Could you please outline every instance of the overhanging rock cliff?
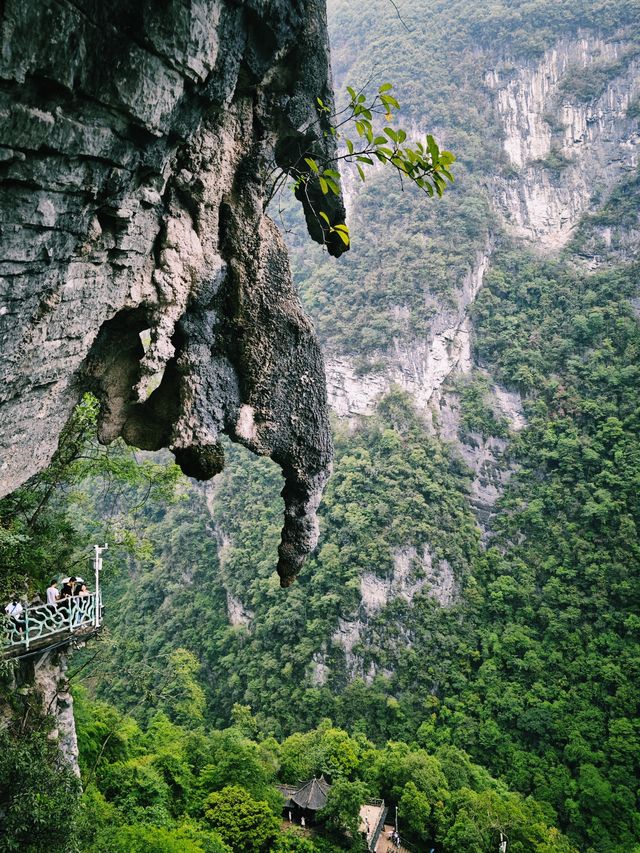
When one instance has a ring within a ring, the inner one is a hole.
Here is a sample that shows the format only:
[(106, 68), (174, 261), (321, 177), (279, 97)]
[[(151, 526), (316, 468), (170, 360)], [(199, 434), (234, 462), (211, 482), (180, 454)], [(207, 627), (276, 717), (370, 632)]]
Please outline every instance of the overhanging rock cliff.
[[(3, 9), (0, 66), (0, 353), (0, 495), (11, 491), (50, 461), (60, 431), (83, 390), (93, 390), (103, 403), (99, 438), (107, 443), (118, 436), (143, 449), (171, 448), (185, 473), (204, 480), (222, 469), (221, 432), (279, 463), (284, 473), (285, 518), (278, 566), (283, 586), (288, 584), (317, 539), (315, 513), (332, 457), (322, 356), (292, 286), (286, 251), (277, 229), (263, 209), (277, 169), (289, 170), (305, 156), (331, 156), (334, 142), (316, 111), (316, 99), (332, 100), (323, 0), (234, 2), (230, 0), (8, 0)], [(344, 249), (312, 211), (320, 191), (311, 185), (305, 212), (311, 236), (337, 255)], [(342, 201), (332, 196), (321, 203), (332, 224), (345, 221)], [(140, 333), (150, 340), (145, 352)]]

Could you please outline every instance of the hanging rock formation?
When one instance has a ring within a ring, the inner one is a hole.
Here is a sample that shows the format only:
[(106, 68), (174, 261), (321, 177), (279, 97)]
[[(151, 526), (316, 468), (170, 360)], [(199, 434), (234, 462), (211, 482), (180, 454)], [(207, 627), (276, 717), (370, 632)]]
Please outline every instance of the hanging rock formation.
[[(334, 144), (315, 109), (317, 97), (332, 100), (323, 0), (236, 2), (232, 0), (142, 0), (7, 0), (2, 17), (0, 68), (0, 494), (6, 494), (49, 463), (61, 429), (83, 391), (90, 389), (102, 400), (99, 440), (109, 442), (119, 436), (142, 449), (171, 448), (184, 472), (201, 480), (222, 469), (221, 432), (276, 461), (283, 469), (285, 514), (278, 571), (287, 586), (317, 539), (315, 513), (332, 461), (323, 364), (316, 338), (293, 290), (286, 251), (278, 231), (263, 209), (278, 170), (290, 171), (308, 156), (331, 156)], [(302, 201), (310, 235), (337, 257), (344, 248), (313, 211), (320, 207), (334, 224), (345, 220), (341, 198), (325, 198), (311, 182)], [(142, 332), (151, 340), (145, 351)]]

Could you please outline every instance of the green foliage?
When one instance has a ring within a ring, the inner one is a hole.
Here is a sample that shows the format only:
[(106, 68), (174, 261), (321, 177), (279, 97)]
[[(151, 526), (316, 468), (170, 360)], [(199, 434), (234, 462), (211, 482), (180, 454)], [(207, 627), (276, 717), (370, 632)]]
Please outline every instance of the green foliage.
[(426, 841), (429, 834), (429, 820), (432, 809), (428, 797), (410, 780), (404, 787), (398, 806), (399, 812), (402, 816), (403, 824), (414, 837), (420, 838)]
[(476, 792), (462, 788), (454, 798), (455, 821), (444, 837), (445, 846), (454, 853), (480, 853), (495, 847), (502, 831), (509, 840), (509, 848), (518, 853), (537, 851), (548, 853), (575, 853), (575, 848), (556, 829), (547, 827), (545, 811), (530, 798), (525, 799), (519, 795), (507, 795), (493, 791)]
[(357, 781), (350, 782), (344, 779), (338, 779), (333, 784), (328, 794), (326, 806), (318, 813), (318, 819), (335, 832), (346, 833), (359, 843), (360, 808), (367, 798), (367, 789), (364, 783)]
[[(107, 448), (99, 445), (95, 438), (98, 404), (93, 395), (85, 394), (61, 434), (58, 447), (49, 467), (10, 495), (0, 500), (0, 564), (4, 568), (0, 580), (0, 596), (3, 600), (13, 593), (24, 596), (38, 590), (43, 594), (51, 578), (68, 573), (79, 565), (87, 564), (89, 544), (107, 539), (127, 555), (141, 547), (135, 519), (147, 499), (170, 503), (174, 500), (180, 472), (176, 465), (139, 457), (136, 452), (119, 441)], [(89, 477), (102, 513), (94, 513), (92, 526), (87, 526), (86, 505), (82, 505), (82, 485)], [(119, 511), (125, 503), (127, 508), (126, 520)]]
[[(475, 827), (482, 838), (489, 838), (498, 825), (515, 841), (519, 836), (550, 844), (521, 848), (560, 853), (575, 853), (564, 837), (550, 827), (547, 814), (539, 804), (511, 793), (454, 746), (440, 747), (434, 755), (416, 745), (396, 741), (377, 748), (362, 735), (350, 737), (326, 720), (316, 729), (290, 736), (281, 745), (269, 738), (251, 741), (236, 729), (194, 732), (173, 724), (160, 714), (144, 731), (133, 725), (105, 703), (90, 701), (81, 690), (76, 699), (79, 705), (78, 728), (83, 768), (90, 765), (85, 749), (93, 756), (95, 732), (107, 732), (116, 719), (119, 742), (117, 749), (101, 749), (98, 764), (84, 774), (85, 791), (78, 825), (80, 850), (95, 853), (120, 853), (124, 850), (178, 850), (209, 853), (229, 851), (278, 851), (282, 853), (332, 853), (336, 850), (361, 849), (359, 806), (372, 794), (398, 804), (403, 831), (420, 843), (451, 834), (451, 849), (463, 851), (462, 842)], [(320, 828), (311, 839), (294, 826), (279, 830), (283, 799), (273, 786), (277, 767), (281, 780), (292, 783), (295, 771), (312, 769), (306, 759), (308, 751), (315, 755), (315, 768), (323, 764), (336, 768), (326, 807), (319, 814)], [(351, 779), (346, 777), (343, 765), (347, 760)], [(282, 755), (282, 765), (272, 758)]]
[(595, 212), (585, 216), (579, 225), (569, 245), (571, 251), (586, 259), (609, 257), (627, 262), (630, 254), (629, 247), (634, 231), (638, 226), (640, 205), (640, 177), (637, 173), (615, 187), (603, 205)]
[(274, 853), (313, 853), (322, 849), (309, 840), (303, 837), (294, 831), (290, 831), (281, 834), (279, 838), (277, 839), (273, 848)]
[[(283, 594), (273, 572), (281, 518), (281, 475), (271, 463), (230, 446), (228, 467), (207, 492), (177, 476), (158, 456), (139, 477), (134, 451), (115, 446), (105, 455), (89, 441), (91, 460), (80, 460), (0, 505), (1, 558), (14, 569), (7, 592), (66, 567), (96, 538), (114, 540), (105, 572), (109, 643), (83, 675), (120, 709), (78, 698), (76, 706), (86, 791), (80, 818), (84, 850), (105, 850), (118, 832), (182, 833), (191, 845), (216, 851), (222, 843), (203, 818), (203, 801), (233, 785), (243, 803), (260, 804), (266, 824), (279, 812), (274, 780), (293, 782), (322, 772), (342, 786), (360, 785), (399, 809), (401, 826), (418, 846), (461, 852), (495, 850), (503, 831), (512, 850), (628, 852), (638, 844), (638, 633), (639, 355), (638, 324), (629, 300), (637, 299), (638, 267), (632, 265), (640, 183), (632, 174), (576, 230), (563, 255), (549, 261), (506, 240), (491, 212), (486, 180), (500, 171), (511, 178), (482, 81), (498, 55), (533, 59), (557, 40), (585, 28), (609, 37), (623, 27), (625, 41), (639, 43), (637, 4), (623, 0), (536, 0), (532, 2), (430, 0), (400, 10), (413, 34), (405, 36), (389, 0), (373, 0), (365, 7), (358, 3), (332, 5), (337, 79), (367, 80), (373, 40), (378, 81), (394, 75), (409, 126), (436, 128), (458, 156), (455, 183), (437, 205), (425, 205), (420, 193), (392, 194), (385, 170), (372, 169), (352, 190), (351, 232), (366, 235), (337, 266), (308, 244), (285, 208), (297, 284), (330, 356), (349, 354), (359, 376), (384, 371), (390, 353), (426, 338), (434, 312), (448, 309), (481, 252), (493, 253), (473, 315), (475, 356), (484, 369), (458, 385), (463, 436), (505, 437), (514, 469), (483, 549), (469, 502), (469, 474), (453, 452), (433, 437), (403, 394), (393, 391), (365, 422), (336, 427), (336, 466), (321, 508), (321, 545), (295, 586)], [(529, 426), (513, 437), (491, 400), (496, 382), (522, 393)], [(567, 76), (564, 96), (595, 97), (615, 69), (595, 68), (593, 74)], [(279, 834), (274, 850), (340, 849), (339, 842)], [(369, 145), (367, 107), (357, 93), (335, 109), (360, 110), (352, 145)], [(443, 607), (433, 598), (439, 571), (451, 571), (455, 600)], [(558, 180), (566, 163), (554, 151), (545, 164)], [(395, 127), (395, 136), (373, 144), (406, 148)], [(163, 484), (145, 500), (148, 482), (157, 475)], [(31, 527), (29, 522), (53, 481), (55, 485)], [(328, 194), (338, 178), (322, 166)], [(365, 597), (383, 590), (374, 607)]]
[(491, 387), (486, 376), (478, 372), (469, 377), (462, 378), (455, 384), (455, 389), (459, 396), (461, 417), (460, 422), (459, 435), (464, 440), (471, 440), (471, 433), (479, 433), (483, 438), (494, 437), (507, 438), (509, 434), (508, 422), (501, 414), (496, 412), (495, 405), (491, 405)]
[[(365, 182), (365, 169), (375, 166), (375, 161), (392, 169), (400, 177), (414, 184), (430, 197), (436, 194), (441, 197), (448, 182), (455, 180), (449, 169), (456, 157), (449, 151), (441, 151), (432, 134), (427, 134), (424, 142), (406, 144), (407, 134), (404, 129), (392, 127), (395, 112), (401, 108), (397, 100), (391, 93), (392, 83), (383, 83), (372, 98), (363, 90), (357, 92), (351, 87), (347, 87), (349, 101), (341, 111), (333, 112), (330, 105), (317, 98), (317, 112), (329, 122), (329, 130), (324, 131), (325, 135), (331, 134), (344, 147), (331, 159), (320, 162), (312, 157), (303, 157), (287, 171), (294, 179), (292, 187), (298, 197), (303, 192), (313, 209), (314, 205), (308, 191), (308, 184), (317, 181), (323, 194), (339, 195), (341, 177), (337, 168), (340, 164), (355, 167), (360, 180)], [(318, 209), (317, 216), (329, 233), (335, 233), (348, 248), (350, 244), (349, 228), (343, 223), (332, 224), (326, 212)], [(353, 128), (357, 136), (356, 140), (344, 134)], [(375, 121), (383, 118), (387, 125), (377, 127)], [(277, 181), (271, 195), (277, 191)]]
[(556, 175), (566, 168), (572, 163), (571, 159), (558, 149), (552, 147), (547, 155), (542, 159), (534, 161), (535, 164), (543, 167)]
[(280, 777), (284, 780), (310, 779), (314, 776), (325, 775), (330, 781), (351, 778), (359, 765), (370, 744), (366, 740), (353, 738), (345, 731), (334, 727), (329, 720), (324, 720), (317, 728), (305, 733), (297, 732), (284, 740), (280, 750)]
[[(331, 116), (336, 138), (343, 140), (347, 153), (339, 156), (346, 164), (355, 164), (360, 180), (365, 182), (365, 173), (362, 165), (374, 166), (373, 156), (382, 164), (393, 166), (400, 176), (404, 176), (430, 196), (443, 194), (447, 180), (453, 183), (453, 177), (448, 169), (455, 159), (451, 152), (441, 150), (431, 134), (426, 135), (426, 144), (418, 142), (413, 145), (404, 145), (408, 134), (402, 129), (394, 129), (390, 124), (393, 120), (393, 113), (401, 108), (391, 91), (392, 83), (381, 84), (375, 96), (370, 101), (364, 91), (357, 92), (351, 87), (347, 87), (349, 101), (345, 109), (346, 115)], [(338, 127), (355, 124), (357, 142), (339, 132)], [(379, 131), (374, 124), (375, 117), (383, 116), (388, 124)], [(337, 192), (338, 188), (329, 181), (325, 181), (327, 188)], [(327, 110), (326, 106), (318, 99), (320, 110)]]
[(473, 754), (503, 775), (511, 784), (552, 804), (576, 835), (605, 850), (622, 850), (633, 843), (636, 816), (627, 806), (631, 764), (610, 746), (610, 726), (628, 715), (635, 717), (638, 697), (631, 684), (638, 660), (637, 636), (628, 630), (629, 617), (638, 607), (637, 591), (628, 568), (639, 561), (633, 533), (640, 519), (637, 499), (640, 450), (638, 443), (637, 354), (640, 350), (640, 333), (627, 298), (636, 292), (637, 270), (634, 266), (587, 276), (558, 262), (546, 262), (509, 250), (496, 259), (476, 307), (479, 352), (502, 382), (520, 387), (527, 396), (528, 428), (513, 447), (522, 467), (509, 486), (497, 524), (498, 540), (478, 565), (477, 576), (486, 592), (482, 659), (472, 701), (479, 701), (479, 735)]
[(224, 840), (234, 851), (250, 853), (268, 853), (279, 834), (279, 821), (271, 811), (267, 802), (255, 800), (241, 787), (234, 785), (225, 787), (220, 791), (209, 795), (205, 801), (204, 814), (206, 822), (216, 829)]
[(564, 95), (581, 102), (589, 102), (600, 96), (611, 79), (620, 74), (625, 68), (631, 56), (627, 55), (620, 60), (610, 63), (596, 63), (586, 68), (579, 66), (570, 67), (563, 78), (560, 87), (560, 92)]
[[(204, 853), (203, 847), (176, 833), (159, 827), (138, 825), (134, 826), (122, 826), (115, 831), (110, 843), (110, 849), (115, 853)], [(220, 847), (221, 853), (226, 847)]]
[(46, 731), (12, 734), (5, 729), (0, 735), (0, 852), (21, 851), (28, 853), (40, 853), (45, 849), (58, 853), (67, 853), (74, 831), (79, 788), (78, 781), (71, 771), (59, 767), (56, 743), (48, 739)]
[(204, 691), (198, 682), (196, 676), (199, 671), (200, 665), (196, 656), (185, 648), (177, 648), (168, 657), (168, 676), (169, 688), (164, 700), (170, 708), (169, 715), (176, 723), (194, 728), (203, 722), (206, 699)]

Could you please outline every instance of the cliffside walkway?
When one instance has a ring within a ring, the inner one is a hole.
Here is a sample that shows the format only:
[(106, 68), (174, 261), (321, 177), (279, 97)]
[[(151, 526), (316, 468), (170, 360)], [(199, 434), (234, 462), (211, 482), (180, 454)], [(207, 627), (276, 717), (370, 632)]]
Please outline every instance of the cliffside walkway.
[(75, 596), (56, 606), (45, 604), (25, 607), (21, 620), (17, 623), (5, 618), (4, 633), (2, 640), (2, 651), (5, 658), (20, 656), (23, 652), (41, 650), (75, 637), (85, 639), (98, 631), (101, 623), (101, 606), (99, 593), (92, 593), (86, 596)]
[(100, 575), (102, 568), (102, 554), (108, 547), (106, 543), (104, 546), (94, 545), (93, 567), (95, 580), (95, 592), (82, 595), (78, 595), (65, 598), (56, 604), (25, 605), (22, 613), (18, 619), (4, 616), (0, 617), (0, 650), (4, 658), (16, 658), (62, 645), (76, 638), (85, 640), (99, 631), (102, 621), (102, 595), (100, 587)]
[(418, 853), (418, 849), (413, 845), (405, 841), (401, 842), (399, 846), (394, 844), (390, 839), (391, 833), (395, 827), (386, 824), (377, 841), (375, 849), (375, 853)]
[(383, 799), (369, 799), (360, 807), (360, 831), (366, 837), (368, 851), (376, 851), (379, 840), (383, 831), (384, 823), (388, 810)]

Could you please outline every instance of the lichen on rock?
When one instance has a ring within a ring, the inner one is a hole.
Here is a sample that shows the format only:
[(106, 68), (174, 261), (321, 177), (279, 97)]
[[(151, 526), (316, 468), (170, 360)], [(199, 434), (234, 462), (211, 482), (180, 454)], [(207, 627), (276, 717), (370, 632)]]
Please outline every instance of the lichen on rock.
[[(332, 100), (324, 4), (321, 0), (250, 2), (203, 0), (129, 3), (122, 0), (7, 0), (2, 15), (0, 67), (0, 277), (0, 494), (8, 493), (49, 463), (64, 423), (84, 390), (93, 390), (101, 401), (99, 440), (109, 442), (119, 436), (142, 449), (171, 448), (186, 474), (204, 480), (224, 466), (221, 433), (276, 461), (283, 468), (285, 516), (278, 568), (283, 585), (289, 584), (317, 539), (315, 512), (330, 469), (332, 454), (322, 356), (293, 287), (283, 240), (264, 209), (275, 169), (290, 170), (304, 156), (332, 156), (335, 144), (316, 109), (317, 98)], [(302, 200), (311, 238), (325, 243), (330, 254), (339, 255), (345, 247), (316, 214), (321, 191), (311, 180)], [(342, 199), (331, 196), (321, 200), (331, 225), (345, 221)], [(144, 332), (150, 341), (145, 350), (140, 335)]]

